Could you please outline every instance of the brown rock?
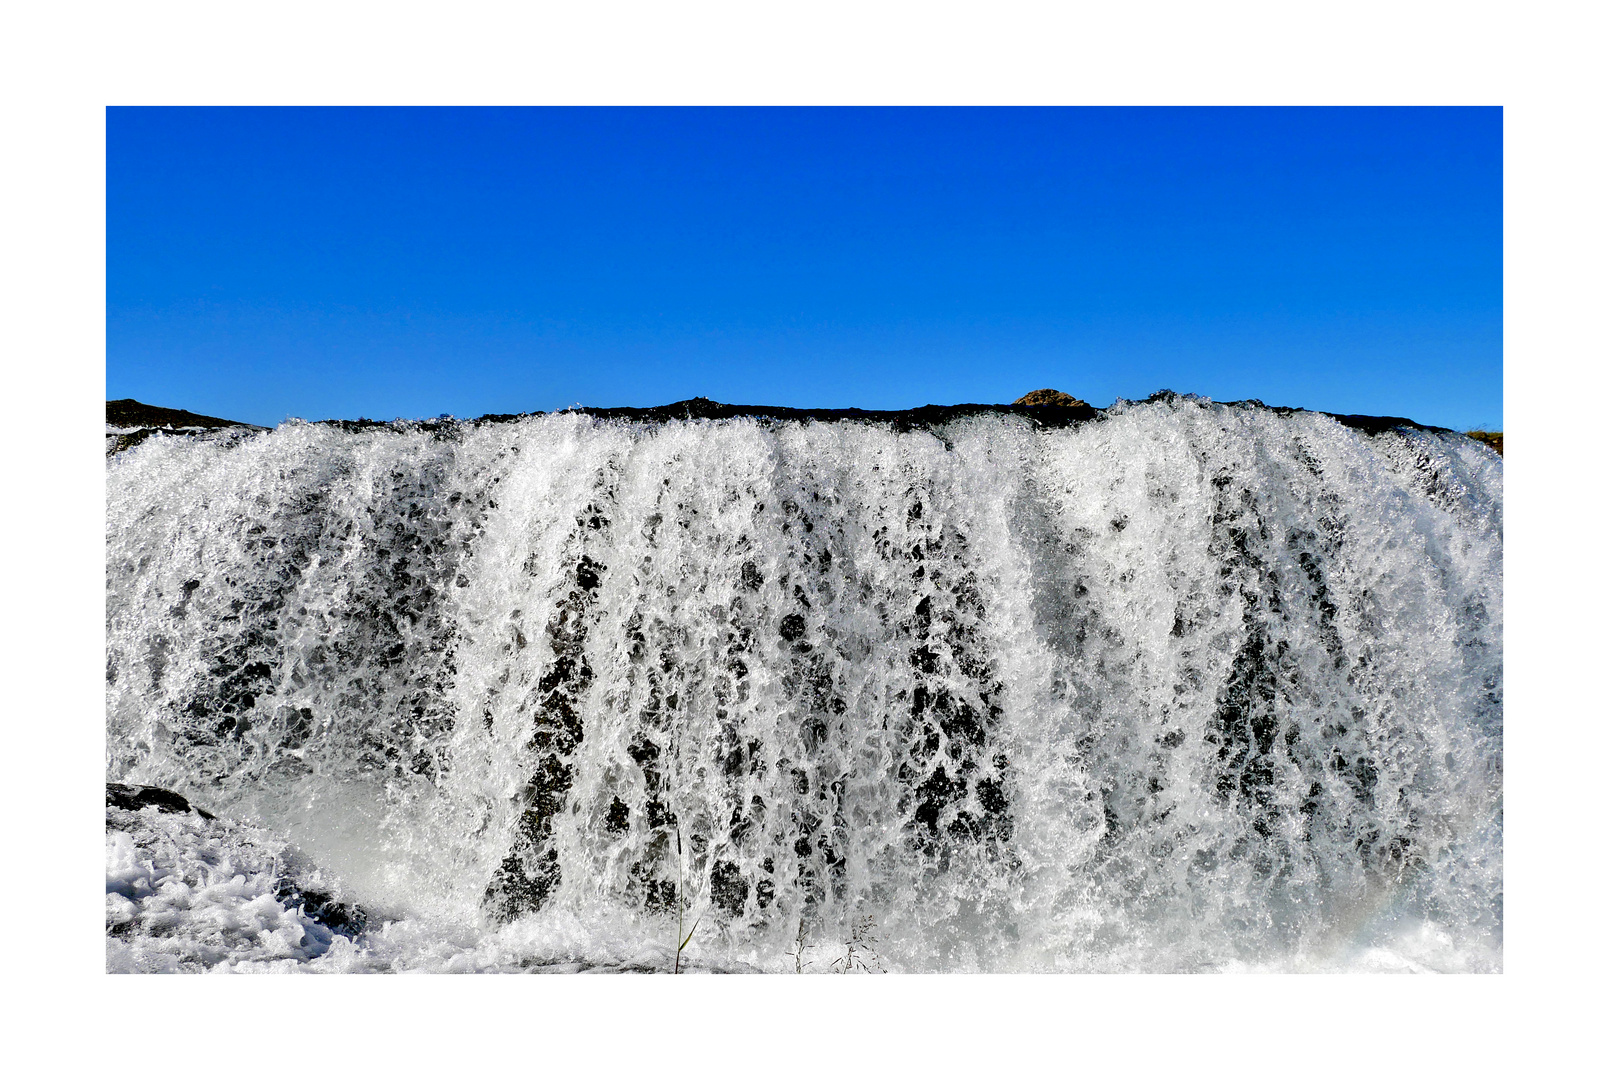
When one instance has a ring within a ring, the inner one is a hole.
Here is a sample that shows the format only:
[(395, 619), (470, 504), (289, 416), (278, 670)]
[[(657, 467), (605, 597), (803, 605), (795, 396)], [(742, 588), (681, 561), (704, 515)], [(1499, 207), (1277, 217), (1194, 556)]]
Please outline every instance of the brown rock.
[(1015, 401), (1013, 405), (1034, 406), (1054, 405), (1059, 406), (1087, 406), (1088, 403), (1058, 390), (1047, 388), (1043, 388), (1031, 392)]

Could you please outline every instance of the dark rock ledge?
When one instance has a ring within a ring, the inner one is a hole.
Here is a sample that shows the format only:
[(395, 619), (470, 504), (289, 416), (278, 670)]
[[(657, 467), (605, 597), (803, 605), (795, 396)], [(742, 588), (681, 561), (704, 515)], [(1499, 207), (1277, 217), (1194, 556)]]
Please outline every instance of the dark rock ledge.
[(182, 410), (148, 405), (130, 398), (106, 401), (106, 422), (109, 426), (128, 428), (198, 428), (211, 429), (231, 427), (263, 428), (241, 422), (197, 414)]
[[(928, 405), (906, 410), (818, 409), (724, 404), (700, 397), (657, 407), (581, 407), (563, 412), (603, 419), (654, 422), (677, 420), (722, 420), (742, 417), (778, 421), (854, 421), (888, 424), (899, 430), (930, 429), (965, 417), (995, 415), (1024, 416), (1040, 427), (1061, 428), (1103, 419), (1108, 411), (1071, 399), (1075, 404), (984, 404)], [(1321, 413), (1346, 426), (1372, 434), (1403, 428), (1433, 432), (1451, 432), (1446, 428), (1423, 425), (1404, 417)], [(414, 429), (432, 431), (462, 423), (502, 423), (544, 414), (540, 412), (513, 414), (489, 414), (468, 422), (446, 418), (406, 422)], [(1264, 409), (1283, 416), (1311, 411), (1292, 407), (1268, 406), (1254, 398), (1243, 401), (1215, 403), (1231, 407)], [(351, 431), (393, 426), (394, 422), (363, 419), (321, 421)], [(1143, 400), (1145, 404), (1186, 400), (1185, 396), (1164, 389)]]
[[(1058, 390), (1037, 390), (1012, 404), (983, 404), (927, 405), (906, 410), (804, 409), (779, 406), (725, 404), (701, 397), (654, 407), (580, 407), (562, 412), (608, 420), (659, 423), (675, 420), (721, 420), (745, 418), (767, 421), (859, 422), (888, 425), (899, 431), (931, 430), (962, 418), (993, 415), (1019, 415), (1044, 428), (1064, 428), (1104, 419), (1109, 410), (1093, 407)], [(108, 424), (118, 424), (112, 417), (139, 418), (141, 423), (161, 422), (124, 435), (108, 436), (108, 455), (133, 446), (155, 431), (242, 429), (249, 431), (265, 430), (256, 426), (155, 407), (126, 399), (108, 403)], [(469, 421), (445, 416), (427, 420), (324, 420), (317, 423), (355, 432), (385, 427), (448, 434), (464, 426), (512, 422), (544, 413), (532, 412), (515, 414), (488, 414)], [(1421, 424), (1406, 417), (1319, 413), (1371, 436), (1400, 428), (1448, 434), (1451, 429)], [(1232, 408), (1260, 409), (1287, 416), (1312, 410), (1268, 405), (1255, 399), (1217, 403)], [(1164, 389), (1144, 399), (1144, 403), (1171, 402), (1189, 398)]]
[(150, 786), (115, 783), (106, 783), (106, 806), (135, 812), (146, 807), (156, 807), (159, 811), (167, 813), (197, 813), (205, 820), (217, 820), (210, 812), (192, 806), (183, 796), (168, 790)]

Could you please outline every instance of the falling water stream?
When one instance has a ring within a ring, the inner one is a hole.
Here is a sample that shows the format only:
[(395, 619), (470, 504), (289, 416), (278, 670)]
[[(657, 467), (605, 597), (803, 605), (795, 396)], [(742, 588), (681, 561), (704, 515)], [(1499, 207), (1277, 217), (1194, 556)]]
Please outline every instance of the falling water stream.
[(291, 422), (272, 432), (155, 436), (107, 458), (107, 779), (164, 786), (217, 814), (282, 838), (370, 917), (369, 929), (320, 961), (342, 969), (499, 970), (672, 964), (679, 916), (695, 928), (682, 962), (698, 969), (839, 970), (852, 945), (885, 971), (1501, 970), (1502, 940), (1502, 459), (1463, 435), (1400, 427), (1369, 433), (1320, 415), (1165, 396), (1059, 428), (1004, 413), (927, 425), (734, 419), (638, 422), (567, 413), (479, 423), (347, 427)]

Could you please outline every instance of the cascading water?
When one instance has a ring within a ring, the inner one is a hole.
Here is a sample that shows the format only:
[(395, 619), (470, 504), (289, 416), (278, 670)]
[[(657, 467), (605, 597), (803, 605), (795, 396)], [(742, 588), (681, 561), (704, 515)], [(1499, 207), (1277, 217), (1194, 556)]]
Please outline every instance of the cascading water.
[(837, 970), (852, 943), (888, 970), (1185, 970), (1407, 967), (1501, 969), (1502, 461), (1464, 436), (1401, 428), (1367, 434), (1320, 415), (1171, 398), (1119, 405), (1080, 425), (1048, 429), (1014, 414), (961, 417), (921, 430), (863, 421), (618, 421), (568, 413), (438, 428), (288, 424), (270, 433), (151, 438), (107, 461), (107, 779), (160, 785), (289, 840), (370, 913), (370, 930), (343, 954), (347, 967), (471, 969), (671, 962), (680, 900), (695, 931), (683, 960), (704, 968)]

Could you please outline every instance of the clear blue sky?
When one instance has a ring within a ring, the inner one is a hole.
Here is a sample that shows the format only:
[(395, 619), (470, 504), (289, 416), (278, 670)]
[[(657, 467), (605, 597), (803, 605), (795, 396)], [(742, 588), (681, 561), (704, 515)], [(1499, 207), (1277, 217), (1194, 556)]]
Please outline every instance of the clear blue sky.
[(1011, 400), (1036, 387), (1056, 386), (1100, 406), (1162, 389), (1343, 412), (1391, 414), (1458, 428), (1502, 424), (1502, 118), (1500, 109), (111, 109), (107, 113), (107, 395), (266, 424), (295, 417), (417, 417), (663, 403), (699, 395), (741, 404), (877, 408)]

